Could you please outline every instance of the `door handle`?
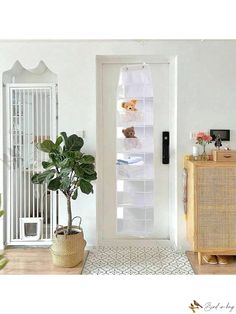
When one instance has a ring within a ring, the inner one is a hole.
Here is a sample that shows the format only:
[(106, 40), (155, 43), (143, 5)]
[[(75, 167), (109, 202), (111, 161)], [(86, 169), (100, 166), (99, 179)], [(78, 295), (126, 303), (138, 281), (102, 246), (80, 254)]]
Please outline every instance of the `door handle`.
[(169, 164), (169, 131), (166, 131), (162, 132), (162, 163), (165, 164)]

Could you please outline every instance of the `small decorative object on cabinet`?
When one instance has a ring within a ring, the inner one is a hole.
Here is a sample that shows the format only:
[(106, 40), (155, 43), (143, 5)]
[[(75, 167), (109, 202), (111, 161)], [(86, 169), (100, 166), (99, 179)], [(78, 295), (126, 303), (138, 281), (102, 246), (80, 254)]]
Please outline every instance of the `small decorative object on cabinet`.
[(212, 139), (212, 137), (210, 135), (203, 132), (198, 132), (195, 139), (196, 139), (196, 144), (200, 144), (203, 148), (203, 151), (201, 155), (201, 159), (204, 161), (207, 161), (208, 160), (208, 156), (206, 152), (206, 145), (210, 143), (211, 143)]
[(187, 177), (187, 235), (193, 251), (198, 253), (199, 264), (202, 264), (202, 254), (207, 255), (236, 255), (236, 167), (236, 162), (231, 162), (195, 161), (185, 160), (185, 168), (188, 174)]
[(215, 144), (214, 144), (217, 149), (219, 150), (222, 145), (222, 141), (220, 135), (216, 135), (218, 136), (215, 138)]
[(199, 156), (199, 151), (198, 146), (193, 146), (192, 152), (193, 154), (194, 159), (198, 159), (196, 158), (194, 157), (197, 157)]
[[(85, 155), (80, 151), (84, 144), (83, 139), (75, 134), (68, 136), (65, 132), (61, 132), (55, 143), (50, 140), (46, 140), (37, 144), (37, 148), (41, 151), (47, 153), (49, 156), (49, 160), (41, 162), (44, 169), (44, 171), (34, 174), (31, 179), (33, 184), (46, 184), (48, 189), (52, 191), (56, 191), (60, 190), (67, 200), (67, 226), (57, 226), (56, 230), (53, 237), (53, 243), (51, 247), (51, 251), (54, 265), (64, 267), (73, 267), (79, 264), (84, 259), (84, 249), (86, 245), (86, 241), (84, 240), (83, 231), (81, 227), (81, 218), (77, 216), (72, 219), (71, 199), (76, 200), (80, 189), (82, 193), (88, 194), (93, 193), (93, 186), (90, 182), (96, 180), (97, 176), (95, 169), (95, 158), (91, 155)], [(79, 218), (80, 221), (78, 226), (73, 225), (74, 218)]]
[(219, 150), (217, 149), (212, 151), (213, 156), (213, 160), (216, 161), (233, 162), (231, 161), (236, 162), (236, 150)]
[(210, 135), (215, 142), (216, 137), (220, 135), (221, 141), (230, 141), (230, 130), (228, 129), (211, 129), (210, 131)]

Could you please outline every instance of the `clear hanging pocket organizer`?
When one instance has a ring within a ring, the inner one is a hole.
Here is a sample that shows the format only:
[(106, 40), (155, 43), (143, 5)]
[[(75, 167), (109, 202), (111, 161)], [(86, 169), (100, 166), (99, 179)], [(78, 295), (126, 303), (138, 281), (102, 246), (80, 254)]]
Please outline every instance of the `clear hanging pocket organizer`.
[[(150, 68), (146, 65), (134, 64), (136, 65), (125, 66), (121, 68), (118, 87), (116, 124), (117, 128), (116, 137), (117, 159), (116, 169), (117, 187), (117, 234), (139, 237), (151, 236), (154, 226), (154, 194), (153, 183), (154, 173), (153, 156), (154, 152), (153, 129), (153, 92)], [(129, 132), (125, 135), (123, 130), (134, 127), (134, 135), (131, 131), (131, 139), (124, 136), (130, 136)]]

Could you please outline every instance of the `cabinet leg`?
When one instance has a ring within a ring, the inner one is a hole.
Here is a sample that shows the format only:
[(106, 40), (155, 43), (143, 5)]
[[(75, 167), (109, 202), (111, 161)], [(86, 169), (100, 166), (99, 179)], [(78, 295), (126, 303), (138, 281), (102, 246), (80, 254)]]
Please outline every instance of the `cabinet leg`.
[(202, 265), (202, 257), (201, 252), (198, 252), (198, 264), (201, 265)]

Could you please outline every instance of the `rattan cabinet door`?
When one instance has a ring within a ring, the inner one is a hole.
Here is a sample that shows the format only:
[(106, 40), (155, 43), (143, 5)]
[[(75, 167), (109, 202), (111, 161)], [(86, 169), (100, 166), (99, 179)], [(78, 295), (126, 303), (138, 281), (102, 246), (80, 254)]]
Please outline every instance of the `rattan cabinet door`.
[(234, 167), (220, 166), (222, 167), (199, 167), (197, 171), (197, 175), (195, 183), (196, 187), (197, 221), (197, 246), (198, 250), (203, 249), (236, 249), (236, 168)]

